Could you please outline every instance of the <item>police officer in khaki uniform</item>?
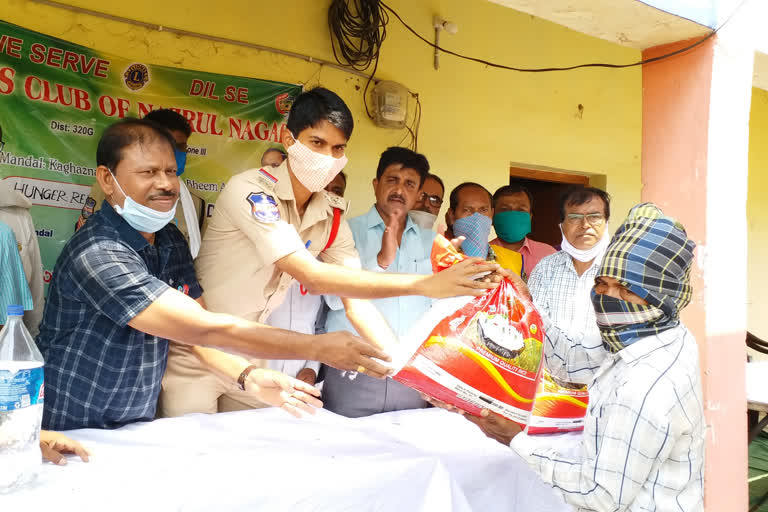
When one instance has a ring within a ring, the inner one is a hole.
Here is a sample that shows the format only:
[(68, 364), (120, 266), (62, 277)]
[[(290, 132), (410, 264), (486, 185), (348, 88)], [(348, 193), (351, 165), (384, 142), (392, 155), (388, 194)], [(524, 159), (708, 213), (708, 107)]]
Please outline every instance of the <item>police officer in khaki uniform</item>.
[[(233, 177), (219, 196), (196, 263), (196, 271), (204, 291), (203, 298), (209, 310), (231, 314), (262, 323), (282, 301), (293, 279), (299, 280), (309, 293), (342, 296), (349, 320), (363, 338), (380, 347), (394, 346), (394, 335), (376, 308), (363, 299), (410, 295), (423, 295), (437, 298), (480, 293), (496, 284), (476, 281), (470, 278), (479, 272), (497, 269), (496, 265), (467, 260), (442, 273), (428, 276), (387, 274), (362, 271), (350, 229), (345, 220), (338, 220), (346, 207), (344, 200), (323, 190), (346, 164), (345, 148), (353, 127), (352, 115), (342, 99), (327, 89), (317, 88), (299, 95), (292, 107), (282, 141), (289, 158), (277, 168), (249, 170)], [(250, 360), (217, 350), (172, 344), (161, 397), (161, 415), (173, 416), (194, 412), (215, 412), (263, 406), (239, 385), (253, 369), (266, 367), (264, 360)], [(387, 373), (360, 365), (356, 370), (378, 377)]]
[[(203, 199), (189, 192), (181, 179), (179, 179), (180, 187), (179, 202), (173, 222), (188, 241), (193, 258), (197, 256), (201, 241), (201, 230), (205, 216), (205, 203)], [(185, 168), (187, 143), (191, 133), (191, 128), (188, 122), (181, 114), (169, 109), (152, 110), (144, 118), (155, 122), (169, 130), (176, 143), (175, 152), (177, 167), (177, 172), (179, 176), (183, 173)], [(80, 229), (91, 215), (100, 209), (106, 196), (97, 180), (91, 189), (77, 221), (75, 229)]]

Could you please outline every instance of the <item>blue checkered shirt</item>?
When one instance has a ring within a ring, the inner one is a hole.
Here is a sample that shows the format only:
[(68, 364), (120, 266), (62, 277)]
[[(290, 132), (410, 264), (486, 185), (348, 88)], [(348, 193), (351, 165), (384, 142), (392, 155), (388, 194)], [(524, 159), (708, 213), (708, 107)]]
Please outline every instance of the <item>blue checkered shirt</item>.
[(57, 430), (84, 428), (115, 428), (130, 422), (153, 419), (167, 359), (168, 341), (134, 329), (127, 324), (170, 287), (176, 288), (197, 299), (203, 293), (196, 278), (187, 242), (175, 226), (169, 225), (158, 231), (153, 246), (122, 219), (105, 200), (102, 207), (66, 244), (56, 263), (37, 343), (45, 359), (45, 392), (43, 428)]
[(572, 453), (565, 453), (522, 433), (512, 440), (511, 447), (549, 484), (562, 493), (566, 501), (574, 506), (578, 512), (659, 511), (703, 512), (705, 428), (697, 344), (690, 332), (682, 325), (655, 335), (642, 338), (618, 352), (609, 354), (590, 385), (590, 399), (581, 441)]

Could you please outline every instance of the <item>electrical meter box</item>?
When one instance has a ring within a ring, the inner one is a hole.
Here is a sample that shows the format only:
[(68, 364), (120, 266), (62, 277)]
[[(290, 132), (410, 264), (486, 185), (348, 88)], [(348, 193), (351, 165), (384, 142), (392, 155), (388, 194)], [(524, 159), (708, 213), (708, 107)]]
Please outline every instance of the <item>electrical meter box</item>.
[(374, 121), (376, 125), (384, 128), (401, 129), (406, 126), (407, 113), (409, 90), (401, 84), (391, 81), (380, 81), (375, 86), (373, 90), (374, 110)]

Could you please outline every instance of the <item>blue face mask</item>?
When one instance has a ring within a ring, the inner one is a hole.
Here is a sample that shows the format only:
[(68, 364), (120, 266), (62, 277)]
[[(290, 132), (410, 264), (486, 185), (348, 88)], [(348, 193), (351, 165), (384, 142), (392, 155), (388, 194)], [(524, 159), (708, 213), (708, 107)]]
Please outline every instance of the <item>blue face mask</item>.
[(174, 148), (175, 157), (177, 165), (177, 176), (180, 176), (184, 171), (187, 158), (187, 152), (179, 150)]
[(489, 249), (488, 239), (490, 234), (491, 226), (491, 218), (478, 213), (475, 213), (470, 216), (459, 219), (455, 221), (452, 228), (455, 237), (463, 236), (467, 238), (462, 244), (462, 250), (467, 256), (484, 258), (488, 255)]
[(154, 233), (158, 231), (173, 220), (178, 202), (167, 212), (158, 211), (140, 204), (125, 194), (113, 173), (113, 177), (118, 188), (125, 197), (123, 208), (116, 204), (113, 209), (132, 227), (138, 231), (148, 233)]

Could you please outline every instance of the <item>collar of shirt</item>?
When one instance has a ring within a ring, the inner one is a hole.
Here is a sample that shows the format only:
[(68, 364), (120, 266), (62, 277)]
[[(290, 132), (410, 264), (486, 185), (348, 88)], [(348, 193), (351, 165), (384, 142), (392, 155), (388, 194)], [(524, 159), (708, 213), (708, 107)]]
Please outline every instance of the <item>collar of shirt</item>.
[[(298, 229), (300, 233), (317, 223), (333, 215), (334, 208), (338, 208), (344, 212), (347, 208), (347, 202), (342, 198), (323, 190), (312, 194)], [(265, 172), (274, 179), (271, 191), (279, 200), (292, 202), (295, 208), (295, 197), (286, 158), (277, 168), (259, 168), (259, 173)], [(262, 177), (264, 181), (258, 184), (266, 185), (267, 177)]]
[[(379, 213), (375, 205), (373, 205), (369, 211), (365, 215), (366, 228), (371, 229), (377, 226), (382, 225), (382, 230), (386, 229), (386, 225), (383, 219)], [(405, 236), (407, 232), (412, 232), (418, 235), (418, 226), (411, 220), (410, 216), (406, 215), (406, 226), (403, 235)]]
[[(526, 252), (530, 254), (531, 250), (529, 242), (529, 239), (526, 235), (523, 245), (515, 252), (522, 253), (526, 250)], [(503, 243), (499, 237), (497, 237), (489, 242), (490, 245), (497, 245), (503, 247)]]
[(664, 331), (655, 335), (647, 337), (629, 345), (618, 352), (618, 356), (620, 356), (625, 363), (629, 364), (642, 358), (647, 356), (656, 350), (670, 344), (680, 337), (678, 330), (682, 327), (678, 327)]

